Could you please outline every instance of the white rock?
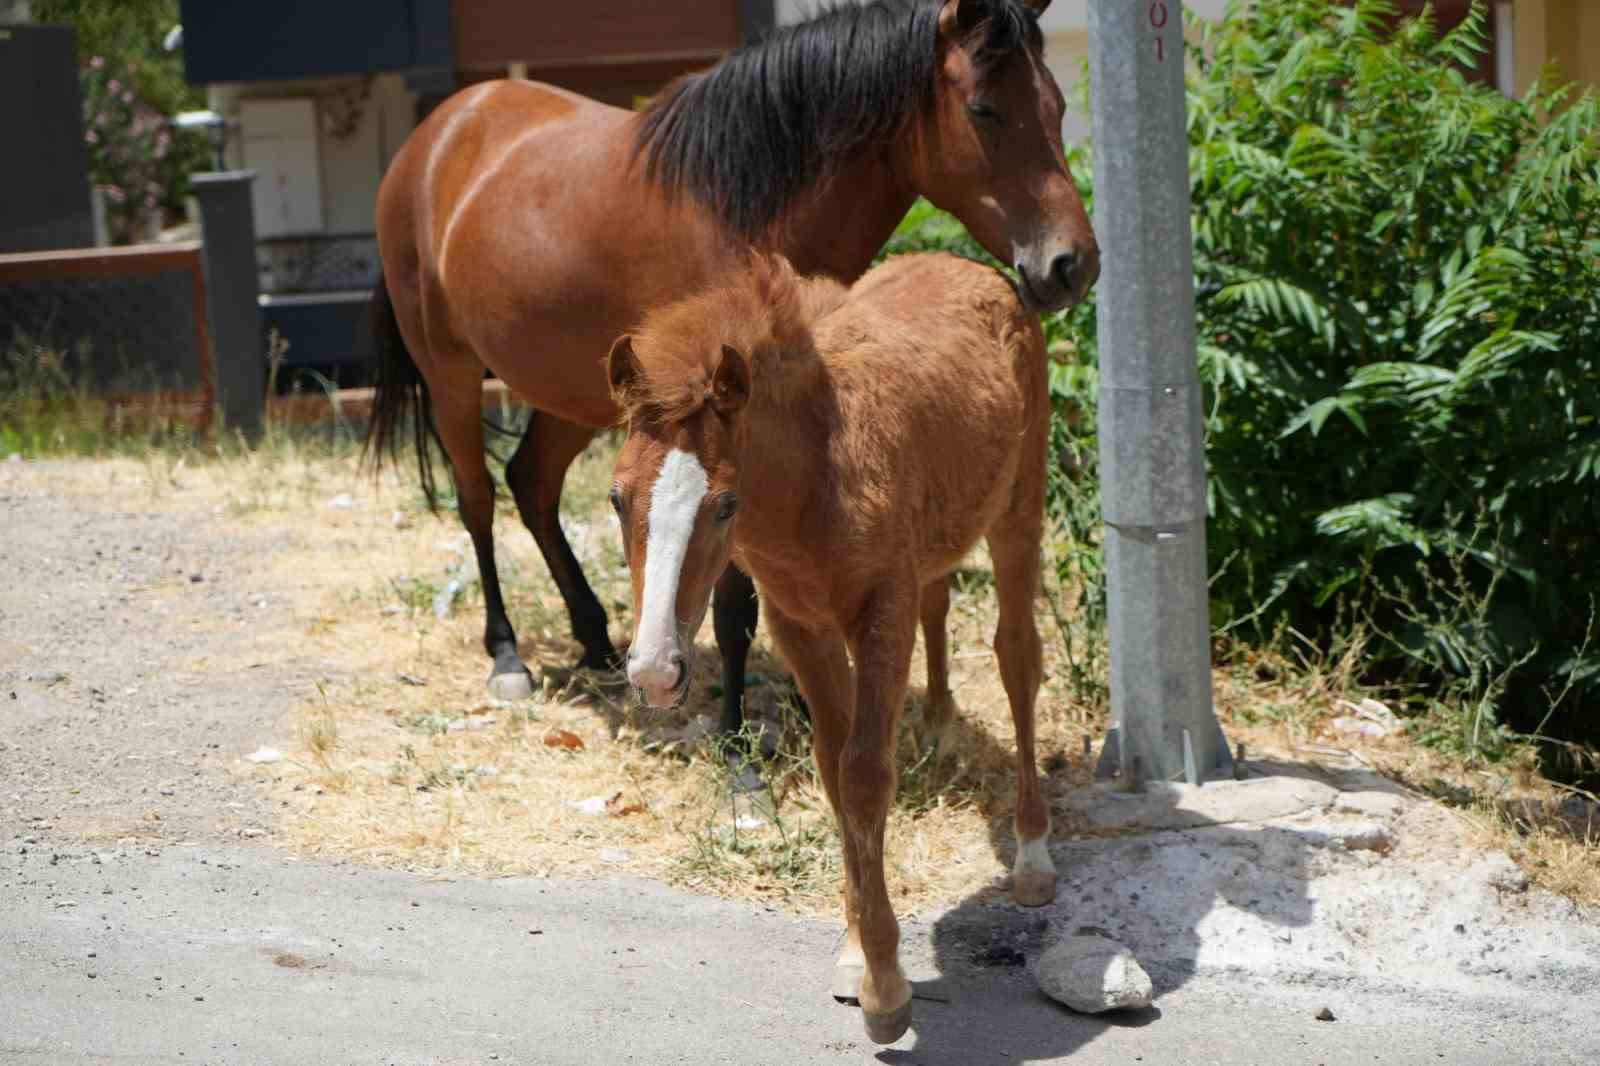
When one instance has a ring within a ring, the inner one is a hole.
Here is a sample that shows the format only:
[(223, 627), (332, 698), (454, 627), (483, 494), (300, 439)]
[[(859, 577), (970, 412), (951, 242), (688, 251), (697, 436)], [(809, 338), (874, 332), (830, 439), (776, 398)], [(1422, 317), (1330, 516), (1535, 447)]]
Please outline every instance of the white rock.
[(336, 496), (328, 501), (327, 507), (338, 509), (348, 509), (355, 507), (355, 500), (349, 493), (344, 493)]
[(1119, 943), (1098, 935), (1075, 935), (1062, 940), (1037, 958), (1031, 968), (1036, 981), (1043, 992), (1076, 1011), (1093, 1014), (1116, 1009), (1135, 1009), (1150, 1006), (1153, 990), (1151, 980), (1131, 953)]
[(253, 753), (243, 756), (245, 761), (260, 764), (274, 763), (280, 761), (284, 758), (282, 752), (274, 748), (262, 746)]
[(606, 807), (609, 797), (604, 795), (596, 795), (580, 801), (571, 802), (569, 805), (581, 813), (591, 815), (601, 815), (606, 813)]

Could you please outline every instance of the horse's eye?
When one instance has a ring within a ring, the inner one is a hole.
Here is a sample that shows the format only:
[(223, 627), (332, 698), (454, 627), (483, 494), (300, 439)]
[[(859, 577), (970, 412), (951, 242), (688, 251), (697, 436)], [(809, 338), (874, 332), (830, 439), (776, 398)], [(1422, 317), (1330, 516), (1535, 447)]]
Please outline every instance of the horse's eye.
[(977, 118), (990, 121), (1000, 121), (1000, 115), (995, 109), (986, 104), (978, 102), (972, 102), (967, 105), (970, 114)]
[(715, 520), (720, 523), (725, 523), (731, 519), (737, 510), (738, 502), (736, 494), (728, 492), (721, 498), (715, 516)]
[(609, 495), (609, 499), (613, 508), (620, 516), (623, 510), (623, 499), (619, 487), (613, 486), (610, 490)]

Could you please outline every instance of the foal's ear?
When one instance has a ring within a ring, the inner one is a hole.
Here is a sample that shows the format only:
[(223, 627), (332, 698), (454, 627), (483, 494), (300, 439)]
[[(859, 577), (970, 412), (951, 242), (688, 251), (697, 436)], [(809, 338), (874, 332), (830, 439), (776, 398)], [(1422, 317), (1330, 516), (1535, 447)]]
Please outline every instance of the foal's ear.
[(607, 357), (607, 369), (611, 392), (614, 398), (620, 398), (628, 392), (637, 380), (639, 373), (639, 363), (633, 348), (633, 337), (629, 334), (622, 334), (614, 343)]
[(719, 362), (713, 376), (712, 387), (712, 402), (720, 414), (730, 415), (741, 409), (749, 399), (751, 384), (751, 372), (748, 360), (743, 353), (729, 345), (723, 344)]
[[(941, 35), (945, 40), (954, 43), (959, 42), (981, 21), (991, 14), (989, 0), (946, 0), (940, 12), (938, 22)], [(1048, 4), (1049, 0), (1043, 0), (1039, 7), (1040, 10)]]

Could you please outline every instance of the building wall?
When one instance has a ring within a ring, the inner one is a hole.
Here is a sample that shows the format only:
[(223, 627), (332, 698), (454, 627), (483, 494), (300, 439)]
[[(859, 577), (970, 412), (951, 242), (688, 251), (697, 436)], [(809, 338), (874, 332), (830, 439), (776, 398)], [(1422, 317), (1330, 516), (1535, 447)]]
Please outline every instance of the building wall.
[(1547, 61), (1555, 63), (1559, 78), (1591, 86), (1600, 86), (1600, 4), (1592, 0), (1515, 0), (1513, 11), (1516, 89), (1519, 94), (1526, 91), (1536, 80)]
[[(310, 98), (314, 104), (319, 203), (323, 230), (329, 233), (371, 232), (374, 227), (374, 203), (378, 185), (388, 164), (414, 125), (415, 101), (399, 74), (380, 74), (367, 80), (357, 78), (218, 85), (209, 88), (209, 106), (233, 121), (238, 121), (244, 100)], [(227, 157), (228, 166), (256, 168), (259, 181), (271, 180), (272, 158), (251, 159), (246, 139), (236, 133), (228, 138)]]

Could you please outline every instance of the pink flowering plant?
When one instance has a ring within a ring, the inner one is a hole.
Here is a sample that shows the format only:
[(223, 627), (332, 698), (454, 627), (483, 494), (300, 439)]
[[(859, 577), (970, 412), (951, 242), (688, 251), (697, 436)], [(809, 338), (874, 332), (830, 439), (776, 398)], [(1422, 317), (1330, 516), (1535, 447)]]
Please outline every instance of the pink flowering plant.
[[(142, 96), (138, 88), (138, 63), (113, 64), (98, 54), (89, 58), (81, 71), (85, 113), (84, 134), (90, 153), (92, 179), (104, 198), (113, 243), (123, 244), (143, 239), (153, 224), (180, 209), (187, 173), (194, 167), (194, 143), (177, 144), (167, 118)], [(185, 135), (184, 142), (199, 141), (194, 135)]]

